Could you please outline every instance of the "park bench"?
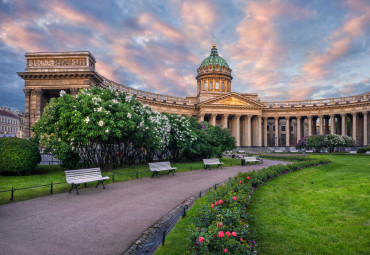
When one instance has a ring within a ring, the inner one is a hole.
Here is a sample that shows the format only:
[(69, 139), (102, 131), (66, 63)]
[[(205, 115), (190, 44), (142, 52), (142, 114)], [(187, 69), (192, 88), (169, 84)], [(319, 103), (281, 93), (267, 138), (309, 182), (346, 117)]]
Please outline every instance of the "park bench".
[(366, 151), (365, 154), (370, 154), (370, 151)]
[(250, 156), (242, 158), (244, 159), (245, 163), (249, 162), (258, 163), (263, 163), (263, 160), (258, 156)]
[(213, 158), (209, 159), (203, 159), (204, 167), (205, 170), (208, 166), (209, 169), (212, 165), (217, 165), (217, 168), (220, 167), (222, 168), (222, 164), (224, 164), (223, 162), (219, 162), (221, 161), (217, 158)]
[(350, 154), (356, 154), (358, 152), (356, 151), (349, 151)]
[(237, 153), (244, 154), (246, 152), (243, 150), (238, 150)]
[(85, 183), (85, 187), (87, 182), (99, 181), (95, 187), (97, 188), (99, 184), (103, 184), (102, 185), (105, 190), (104, 181), (110, 178), (108, 176), (104, 177), (103, 178), (101, 172), (100, 168), (91, 168), (89, 169), (69, 170), (65, 171), (66, 176), (66, 180), (68, 184), (71, 184), (71, 188), (68, 193), (71, 193), (72, 189), (76, 189), (76, 194), (79, 195), (79, 192), (78, 187), (81, 183)]
[(171, 165), (169, 161), (165, 161), (167, 162), (161, 162), (149, 163), (150, 172), (151, 171), (153, 172), (152, 177), (153, 179), (154, 175), (157, 175), (158, 178), (160, 178), (159, 172), (162, 171), (168, 171), (168, 175), (169, 174), (172, 172), (174, 176), (175, 170), (178, 168), (174, 167), (171, 167)]
[(280, 149), (276, 149), (275, 151), (274, 149), (274, 153), (281, 153), (286, 152)]
[(296, 149), (290, 149), (290, 153), (297, 153), (300, 152)]
[(313, 150), (306, 150), (305, 152), (309, 153), (313, 153)]

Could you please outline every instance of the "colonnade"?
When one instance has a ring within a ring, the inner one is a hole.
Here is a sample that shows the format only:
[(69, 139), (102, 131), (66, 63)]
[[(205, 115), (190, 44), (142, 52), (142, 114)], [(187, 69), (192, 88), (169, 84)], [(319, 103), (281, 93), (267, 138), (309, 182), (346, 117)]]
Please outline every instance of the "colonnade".
[(266, 114), (259, 115), (249, 114), (234, 114), (204, 113), (198, 115), (198, 121), (207, 121), (212, 125), (218, 125), (224, 128), (228, 128), (236, 141), (236, 146), (243, 146), (247, 147), (252, 146), (295, 146), (298, 141), (304, 136), (332, 134), (339, 134), (345, 136), (351, 136), (355, 141), (358, 146), (368, 145), (370, 135), (368, 130), (369, 120), (367, 110), (362, 112), (337, 113), (310, 115), (286, 116), (273, 116)]

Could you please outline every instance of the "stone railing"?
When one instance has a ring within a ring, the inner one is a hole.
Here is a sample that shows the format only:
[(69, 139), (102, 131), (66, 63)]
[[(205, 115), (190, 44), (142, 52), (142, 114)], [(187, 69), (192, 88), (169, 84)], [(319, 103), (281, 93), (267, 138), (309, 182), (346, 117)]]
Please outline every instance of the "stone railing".
[[(339, 105), (352, 103), (365, 102), (370, 101), (370, 92), (368, 92), (363, 94), (354, 96), (335, 98), (323, 99), (311, 100), (289, 101), (260, 102), (265, 104), (267, 108), (277, 108), (312, 107), (332, 105)], [(194, 106), (198, 101), (194, 98), (186, 98), (170, 96), (153, 93), (135, 89), (128, 87), (108, 79), (102, 75), (98, 74), (102, 78), (103, 82), (103, 86), (110, 86), (125, 92), (129, 94), (135, 95), (139, 98), (143, 98), (149, 100), (173, 104), (177, 104), (190, 106)]]

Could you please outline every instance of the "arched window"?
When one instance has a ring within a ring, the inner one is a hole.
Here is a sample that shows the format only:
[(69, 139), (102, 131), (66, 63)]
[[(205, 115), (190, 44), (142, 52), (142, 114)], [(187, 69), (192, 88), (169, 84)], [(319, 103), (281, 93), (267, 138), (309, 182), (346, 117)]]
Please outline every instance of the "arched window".
[(218, 90), (219, 90), (219, 84), (218, 80), (215, 84), (215, 89)]
[(221, 90), (224, 91), (225, 91), (225, 83), (223, 81), (221, 85)]
[(207, 83), (205, 81), (203, 84), (203, 90), (207, 90)]
[(214, 88), (212, 86), (212, 82), (209, 82), (209, 90), (212, 90)]

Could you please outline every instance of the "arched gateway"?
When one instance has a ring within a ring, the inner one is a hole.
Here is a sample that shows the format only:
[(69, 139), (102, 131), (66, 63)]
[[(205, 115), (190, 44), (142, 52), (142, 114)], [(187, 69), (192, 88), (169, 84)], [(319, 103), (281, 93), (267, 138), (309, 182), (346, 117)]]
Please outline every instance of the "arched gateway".
[(231, 91), (232, 71), (226, 61), (218, 55), (216, 45), (212, 45), (210, 56), (205, 59), (197, 70), (197, 96), (183, 98), (158, 94), (137, 90), (109, 80), (95, 71), (95, 59), (90, 52), (26, 53), (26, 71), (17, 73), (25, 82), (25, 138), (31, 135), (29, 128), (39, 119), (47, 102), (53, 97), (58, 97), (61, 90), (76, 95), (80, 89), (94, 86), (111, 87), (137, 96), (139, 100), (160, 112), (165, 112), (197, 116), (199, 121), (207, 121), (214, 125), (219, 125), (230, 129), (231, 133), (236, 139), (237, 146), (294, 146), (302, 136), (316, 134), (339, 134), (352, 136), (359, 146), (369, 145), (370, 135), (369, 125), (370, 121), (368, 117), (370, 109), (370, 92), (355, 96), (314, 100), (264, 102), (259, 100), (257, 94), (249, 93), (236, 93)]

